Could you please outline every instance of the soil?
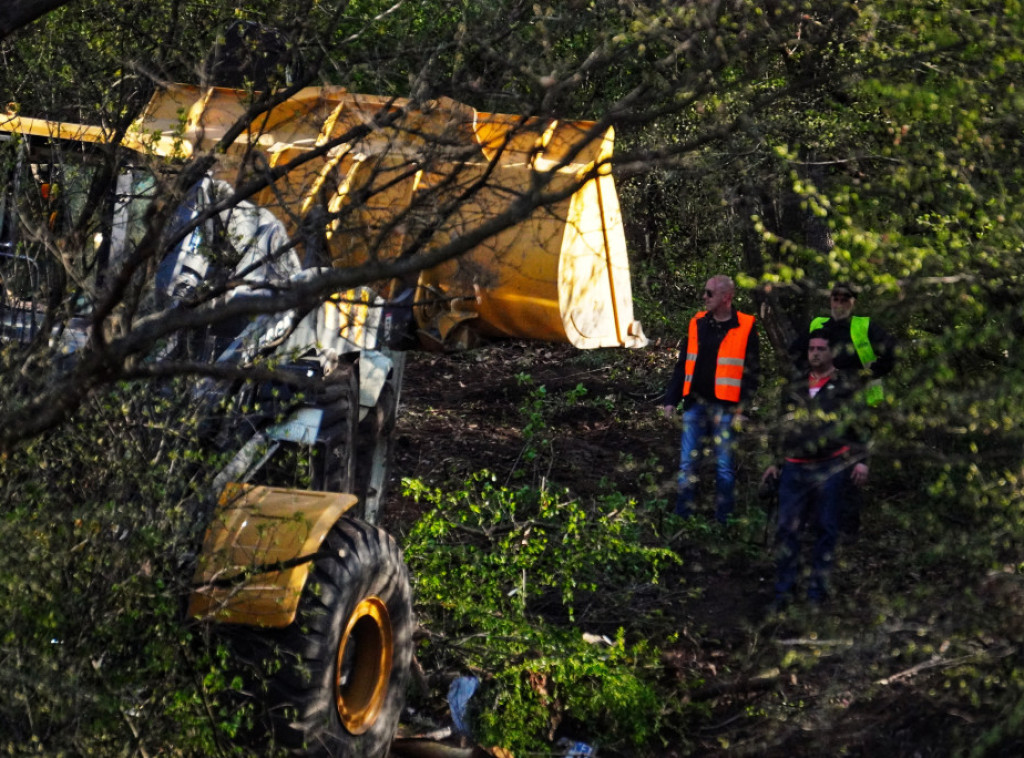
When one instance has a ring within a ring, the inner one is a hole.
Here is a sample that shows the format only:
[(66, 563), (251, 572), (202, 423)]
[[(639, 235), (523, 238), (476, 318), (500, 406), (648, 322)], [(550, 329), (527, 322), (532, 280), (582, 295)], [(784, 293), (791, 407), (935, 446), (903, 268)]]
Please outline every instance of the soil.
[[(605, 492), (610, 488), (643, 502), (658, 501), (666, 517), (675, 497), (680, 424), (662, 417), (661, 396), (678, 356), (678, 345), (656, 345), (641, 351), (606, 351), (596, 358), (567, 346), (507, 343), (475, 351), (446, 355), (410, 352), (404, 381), (394, 467), (396, 476), (419, 478), (431, 484), (457, 480), (484, 468), (503, 477), (522, 465), (524, 405), (534, 387), (544, 387), (549, 398), (560, 397), (582, 385), (590, 402), (566, 407), (544, 416), (554, 449), (541, 476), (585, 499)], [(690, 552), (685, 571), (704, 585), (707, 570), (716, 573), (715, 592), (704, 592), (693, 610), (709, 626), (727, 630), (737, 628), (737, 617), (756, 619), (770, 598), (766, 586), (769, 564), (731, 556), (721, 565), (710, 555)], [(762, 508), (756, 497), (758, 473), (742, 448), (737, 455), (737, 508)], [(385, 509), (385, 526), (399, 534), (420, 515), (412, 500), (398, 496), (395, 482)], [(673, 543), (681, 552), (687, 549), (687, 535), (677, 535)], [(672, 529), (667, 521), (656, 525), (659, 533)], [(749, 546), (756, 552), (764, 543)]]
[[(630, 354), (623, 351), (614, 365), (607, 365), (607, 352), (596, 358), (569, 347), (513, 343), (449, 355), (410, 352), (403, 385), (394, 471), (399, 475), (439, 481), (485, 468), (502, 476), (521, 464), (524, 445), (522, 408), (535, 387), (544, 387), (548, 398), (558, 398), (582, 385), (587, 402), (558, 409), (545, 415), (545, 425), (552, 433), (554, 448), (551, 469), (543, 475), (584, 497), (602, 490), (601, 478), (619, 469), (624, 455), (639, 459), (656, 458), (674, 470), (678, 433), (660, 415), (659, 405), (663, 382), (675, 361), (675, 349)], [(615, 489), (630, 495), (644, 495), (641, 481), (625, 476), (614, 480)], [(399, 498), (388, 502), (399, 522), (406, 518), (406, 504)], [(671, 473), (667, 474), (666, 486), (674, 487)]]
[[(566, 346), (513, 342), (457, 354), (409, 353), (404, 382), (394, 465), (395, 474), (440, 485), (486, 468), (501, 477), (524, 465), (523, 408), (535, 387), (544, 386), (548, 397), (559, 397), (581, 385), (589, 402), (557, 408), (545, 417), (554, 452), (546, 470), (536, 473), (584, 498), (612, 488), (653, 506), (653, 529), (684, 558), (678, 573), (662, 582), (667, 589), (649, 597), (637, 595), (635, 603), (658, 603), (668, 625), (679, 632), (679, 642), (664, 652), (665, 672), (675, 680), (680, 698), (705, 705), (680, 737), (667, 736), (664, 756), (701, 755), (947, 755), (948, 714), (904, 683), (878, 688), (878, 639), (862, 640), (857, 635), (873, 625), (867, 590), (856, 583), (850, 565), (865, 569), (879, 557), (860, 544), (844, 546), (836, 584), (846, 599), (822, 617), (809, 620), (802, 611), (782, 618), (768, 614), (772, 569), (766, 513), (756, 494), (759, 476), (752, 451), (762, 430), (755, 419), (738, 453), (737, 510), (747, 515), (743, 532), (715, 533), (707, 492), (696, 524), (683, 527), (667, 516), (674, 493), (680, 426), (662, 417), (659, 398), (677, 357), (677, 345), (655, 345), (641, 351), (581, 352)], [(417, 506), (393, 485), (383, 510), (383, 525), (399, 536), (418, 518)], [(813, 657), (814, 665), (780, 667), (786, 655)]]

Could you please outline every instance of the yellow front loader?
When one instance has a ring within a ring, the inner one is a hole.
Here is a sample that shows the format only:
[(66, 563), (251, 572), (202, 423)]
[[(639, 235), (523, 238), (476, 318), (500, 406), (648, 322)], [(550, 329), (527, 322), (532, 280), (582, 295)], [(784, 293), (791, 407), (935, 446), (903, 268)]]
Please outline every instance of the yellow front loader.
[[(117, 142), (121, 158), (105, 233), (91, 237), (84, 255), (103, 260), (108, 277), (116, 274), (146, 237), (148, 210), (163, 199), (174, 175), (208, 156), (207, 167), (179, 202), (165, 235), (171, 240), (155, 271), (148, 306), (156, 314), (205, 302), (270, 298), (337, 272), (357, 272), (362, 284), (332, 293), (313, 307), (288, 309), (172, 335), (153, 360), (201, 360), (243, 370), (270, 361), (295, 382), (198, 382), (211, 407), (225, 408), (215, 438), (228, 463), (211, 477), (216, 502), (196, 569), (190, 615), (266, 631), (280, 662), (268, 691), (275, 729), (281, 742), (304, 755), (384, 755), (397, 724), (409, 671), (413, 622), (408, 578), (395, 541), (374, 525), (385, 487), (405, 349), (462, 350), (494, 336), (568, 342), (579, 348), (643, 346), (646, 341), (633, 313), (625, 239), (611, 170), (613, 131), (585, 121), (559, 122), (482, 112), (447, 99), (423, 103), (350, 93), (338, 87), (306, 88), (253, 114), (253, 94), (225, 88), (176, 85), (160, 90), (119, 141), (105, 128), (22, 117), (14, 111), (0, 117), (0, 139), (9, 169), (0, 207), (3, 337), (28, 342), (50, 323), (33, 292), (54, 262), (33, 245), (39, 228), (56, 228), (86, 192), (89, 158), (76, 165), (68, 157)], [(84, 318), (46, 335), (60, 360), (72, 360), (91, 338)], [(302, 469), (311, 488), (295, 489), (296, 470)]]

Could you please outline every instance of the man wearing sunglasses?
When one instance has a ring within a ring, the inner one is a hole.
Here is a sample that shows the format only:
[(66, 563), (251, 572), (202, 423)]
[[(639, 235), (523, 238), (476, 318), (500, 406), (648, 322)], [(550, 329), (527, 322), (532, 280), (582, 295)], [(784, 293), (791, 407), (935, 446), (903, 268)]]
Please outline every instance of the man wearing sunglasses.
[(690, 320), (686, 339), (663, 399), (663, 412), (666, 418), (672, 418), (682, 400), (683, 422), (677, 496), (673, 512), (686, 519), (692, 516), (697, 477), (696, 472), (706, 440), (713, 442), (716, 458), (716, 520), (724, 525), (733, 511), (735, 474), (733, 455), (735, 423), (756, 391), (759, 377), (759, 356), (755, 317), (739, 312), (732, 305), (735, 285), (729, 276), (717, 275), (708, 279), (703, 292), (704, 308)]

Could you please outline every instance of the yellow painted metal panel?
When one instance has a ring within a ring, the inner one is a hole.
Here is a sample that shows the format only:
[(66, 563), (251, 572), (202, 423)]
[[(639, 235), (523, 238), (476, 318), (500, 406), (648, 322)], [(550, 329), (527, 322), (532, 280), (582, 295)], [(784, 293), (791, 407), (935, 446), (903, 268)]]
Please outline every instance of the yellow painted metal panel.
[[(576, 193), (541, 208), (477, 245), (459, 261), (445, 263), (421, 274), (418, 316), (421, 328), (443, 339), (456, 331), (451, 324), (468, 325), (482, 333), (571, 343), (582, 348), (619, 345), (639, 346), (646, 342), (633, 318), (628, 262), (618, 202), (608, 167), (614, 135), (587, 121), (561, 122), (482, 112), (445, 99), (414, 108), (405, 99), (351, 94), (340, 88), (307, 88), (258, 119), (239, 145), (264, 147), (275, 155), (276, 166), (299, 157), (324, 141), (360, 135), (278, 182), (259, 197), (294, 233), (297, 209), (308, 213), (313, 197), (327, 197), (327, 214), (340, 214), (327, 233), (334, 265), (349, 266), (396, 257), (437, 209), (460, 200), (428, 243), (433, 249), (470, 233), (506, 210), (512, 201), (534, 185), (538, 172), (556, 171), (550, 189), (557, 191), (582, 183)], [(180, 112), (189, 112), (183, 137), (198, 147), (207, 147), (223, 136), (248, 105), (239, 91), (176, 86), (161, 96), (178, 104), (172, 109), (157, 96), (142, 122), (147, 130), (176, 127)], [(229, 155), (218, 171), (227, 180), (235, 168)], [(288, 208), (272, 207), (282, 199)], [(354, 197), (360, 201), (345, 212)]]
[(103, 127), (85, 125), (73, 123), (50, 121), (36, 118), (22, 117), (14, 113), (0, 114), (0, 131), (58, 139), (90, 143), (108, 143), (111, 138), (111, 131)]
[(293, 620), (301, 592), (309, 573), (311, 557), (315, 555), (331, 527), (357, 500), (355, 495), (229, 484), (221, 495), (217, 509), (206, 531), (202, 550), (193, 579), (194, 590), (189, 603), (189, 615), (233, 623), (275, 627), (285, 626)]

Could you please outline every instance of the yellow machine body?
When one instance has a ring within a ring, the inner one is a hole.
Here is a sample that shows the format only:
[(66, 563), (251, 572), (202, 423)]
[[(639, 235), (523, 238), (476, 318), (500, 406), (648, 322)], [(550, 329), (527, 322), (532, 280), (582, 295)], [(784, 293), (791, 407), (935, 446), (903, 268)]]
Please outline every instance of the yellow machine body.
[[(478, 335), (567, 342), (579, 348), (642, 347), (647, 341), (633, 316), (629, 267), (618, 197), (610, 170), (614, 132), (588, 121), (549, 121), (479, 111), (445, 98), (416, 106), (402, 99), (352, 94), (338, 87), (306, 88), (257, 117), (219, 154), (212, 177), (236, 189), (271, 176), (272, 181), (248, 199), (273, 213), (292, 234), (318, 209), (336, 220), (324, 228), (324, 241), (334, 267), (347, 267), (398, 258), (427, 227), (425, 252), (468, 239), (463, 255), (425, 269), (417, 276), (414, 313), (423, 343), (444, 349), (470, 346)], [(228, 485), (207, 531), (189, 609), (196, 617), (278, 628), (291, 622), (313, 558), (333, 523), (357, 501), (353, 495)], [(254, 103), (250, 94), (237, 90), (174, 84), (157, 92), (121, 142), (139, 155), (174, 162), (210, 149), (241, 121)], [(113, 135), (100, 127), (41, 120), (0, 113), (0, 131), (84, 142), (109, 143)], [(516, 213), (516, 201), (538, 191), (544, 202)]]
[[(334, 266), (343, 267), (400, 256), (427, 222), (436, 225), (427, 249), (474, 235), (480, 228), (510, 212), (513, 202), (541, 185), (552, 200), (515, 216), (460, 257), (423, 271), (418, 278), (416, 318), (424, 336), (446, 347), (467, 347), (474, 334), (568, 342), (579, 348), (646, 345), (640, 324), (633, 319), (629, 266), (618, 198), (609, 165), (615, 133), (587, 121), (550, 121), (483, 112), (445, 98), (415, 107), (403, 99), (351, 94), (341, 87), (305, 88), (254, 120), (219, 158), (213, 174), (236, 188), (257, 177), (253, 166), (279, 175), (252, 200), (273, 213), (293, 233), (318, 202), (337, 220), (327, 230), (325, 239)], [(122, 142), (134, 151), (180, 160), (212, 147), (242, 119), (252, 105), (251, 95), (234, 89), (173, 85), (156, 93)], [(10, 116), (0, 116), (0, 130), (92, 142), (108, 141), (109, 133), (97, 127)], [(438, 224), (436, 214), (447, 201), (452, 204)]]
[(221, 493), (215, 514), (206, 530), (202, 550), (193, 579), (194, 590), (190, 598), (189, 615), (205, 619), (266, 627), (285, 627), (293, 621), (302, 590), (307, 580), (313, 559), (333, 524), (358, 501), (354, 495), (231, 484)]

